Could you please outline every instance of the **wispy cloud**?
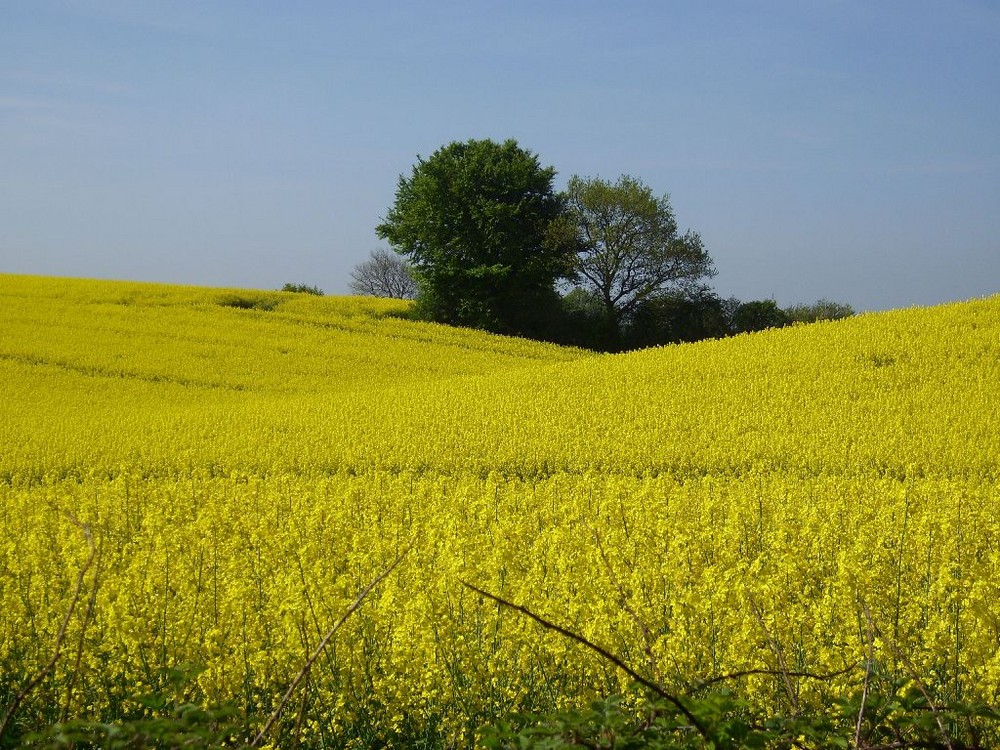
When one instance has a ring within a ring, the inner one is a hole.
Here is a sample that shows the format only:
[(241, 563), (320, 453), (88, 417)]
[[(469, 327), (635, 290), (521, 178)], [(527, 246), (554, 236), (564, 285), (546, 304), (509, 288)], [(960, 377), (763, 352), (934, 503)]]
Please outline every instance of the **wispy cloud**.
[(828, 134), (817, 131), (810, 131), (799, 129), (783, 129), (778, 134), (783, 138), (808, 147), (821, 149), (832, 147), (836, 142), (834, 138)]
[(120, 81), (92, 77), (66, 70), (20, 69), (0, 70), (0, 82), (12, 87), (34, 90), (43, 89), (49, 91), (57, 90), (88, 94), (119, 95), (132, 92), (131, 86)]
[(131, 92), (132, 88), (117, 81), (93, 77), (66, 70), (0, 69), (0, 122), (4, 127), (5, 137), (34, 140), (58, 133), (60, 138), (68, 134), (92, 134), (105, 128), (108, 114), (115, 101)]
[(18, 97), (10, 97), (0, 96), (0, 110), (18, 113), (29, 113), (50, 110), (58, 106), (55, 102), (37, 99)]
[(8, 143), (35, 144), (62, 142), (79, 138), (92, 139), (96, 137), (102, 138), (115, 130), (106, 116), (102, 115), (101, 108), (86, 101), (79, 101), (73, 98), (18, 96), (0, 95), (0, 133)]
[(967, 160), (931, 160), (919, 162), (875, 165), (851, 171), (890, 174), (911, 175), (944, 175), (977, 174), (1000, 171), (1000, 160), (993, 158), (973, 161)]
[(80, 16), (129, 27), (171, 33), (201, 35), (217, 32), (217, 25), (207, 4), (199, 3), (183, 3), (148, 0), (141, 2), (134, 0), (68, 0), (68, 6)]

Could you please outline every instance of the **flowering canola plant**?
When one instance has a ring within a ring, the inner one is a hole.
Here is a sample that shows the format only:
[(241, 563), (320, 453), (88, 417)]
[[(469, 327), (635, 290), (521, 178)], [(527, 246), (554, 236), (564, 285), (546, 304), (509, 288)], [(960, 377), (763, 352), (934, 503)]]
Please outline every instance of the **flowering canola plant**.
[(759, 672), (740, 679), (737, 688), (760, 705), (827, 700), (858, 682), (866, 655), (918, 676), (940, 698), (1000, 701), (1000, 298), (913, 309), (612, 356), (406, 320), (407, 302), (0, 275), (0, 709), (48, 662), (88, 550), (75, 521), (91, 528), (98, 554), (65, 635), (66, 651), (30, 706), (42, 722), (61, 714), (115, 718), (140, 710), (133, 696), (156, 688), (164, 669), (194, 662), (203, 668), (193, 687), (202, 701), (232, 701), (252, 716), (267, 716), (320, 640), (362, 588), (407, 548), (403, 562), (349, 619), (309, 674), (304, 737), (321, 745), (344, 735), (386, 741), (430, 726), (455, 743), (471, 742), (477, 726), (516, 710), (567, 705), (628, 686), (613, 666), (462, 586), (463, 580), (530, 608), (617, 654), (635, 669), (680, 693), (719, 675), (748, 671), (842, 673), (829, 680), (795, 682)]

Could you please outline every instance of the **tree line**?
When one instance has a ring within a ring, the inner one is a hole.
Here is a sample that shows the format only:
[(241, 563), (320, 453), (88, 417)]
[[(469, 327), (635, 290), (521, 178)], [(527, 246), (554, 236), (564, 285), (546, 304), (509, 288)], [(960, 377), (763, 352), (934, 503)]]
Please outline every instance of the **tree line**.
[(419, 157), (410, 174), (400, 176), (394, 203), (375, 231), (395, 252), (379, 249), (353, 270), (350, 286), (353, 293), (415, 299), (414, 314), (421, 319), (608, 351), (616, 351), (724, 336), (805, 321), (845, 317), (854, 313), (850, 306), (826, 300), (781, 310), (773, 300), (721, 299), (706, 282), (717, 273), (698, 232), (680, 229), (668, 196), (658, 196), (639, 179), (624, 175), (613, 181), (572, 176), (563, 192), (554, 190), (555, 169), (541, 166), (538, 157), (513, 141), (471, 140), (443, 146), (426, 159)]

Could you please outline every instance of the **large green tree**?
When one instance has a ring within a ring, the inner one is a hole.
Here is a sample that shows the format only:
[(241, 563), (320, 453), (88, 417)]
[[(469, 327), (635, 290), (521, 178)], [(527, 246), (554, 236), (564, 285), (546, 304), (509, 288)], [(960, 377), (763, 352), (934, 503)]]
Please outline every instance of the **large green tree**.
[(732, 332), (737, 334), (764, 330), (770, 328), (776, 328), (788, 325), (792, 322), (791, 318), (780, 308), (774, 300), (754, 300), (740, 303), (733, 311), (731, 325)]
[(690, 231), (681, 234), (668, 196), (658, 197), (638, 179), (622, 175), (614, 184), (600, 179), (574, 176), (569, 181), (566, 192), (568, 208), (582, 238), (582, 244), (574, 267), (576, 282), (599, 297), (604, 309), (609, 348), (619, 342), (624, 323), (644, 304), (659, 295), (682, 292), (697, 288), (699, 280), (715, 275), (714, 267), (698, 233)]
[(575, 251), (575, 234), (566, 219), (561, 198), (553, 189), (554, 168), (540, 166), (538, 157), (513, 141), (471, 140), (443, 146), (426, 159), (419, 157), (410, 175), (399, 178), (395, 202), (375, 231), (410, 262), (419, 287), (418, 306), (425, 316), (440, 322), (482, 328), (498, 332), (534, 336), (542, 333), (559, 300), (553, 288), (557, 279), (569, 273)]

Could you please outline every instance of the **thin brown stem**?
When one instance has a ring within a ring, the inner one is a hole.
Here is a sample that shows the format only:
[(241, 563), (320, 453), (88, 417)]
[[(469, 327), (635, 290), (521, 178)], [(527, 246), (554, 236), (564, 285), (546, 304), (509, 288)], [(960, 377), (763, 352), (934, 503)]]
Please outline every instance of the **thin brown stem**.
[(657, 682), (663, 679), (653, 648), (654, 640), (651, 630), (629, 603), (627, 595), (624, 588), (616, 574), (596, 529), (592, 529), (593, 534), (598, 550), (608, 572), (609, 576), (619, 595), (619, 603), (625, 612), (629, 615), (639, 628), (643, 637), (644, 650), (648, 659), (650, 670)]
[(2, 739), (15, 715), (25, 700), (38, 685), (53, 671), (61, 655), (61, 651), (72, 615), (80, 599), (86, 574), (96, 558), (97, 551), (89, 525), (82, 523), (70, 514), (65, 513), (69, 520), (82, 531), (87, 541), (90, 551), (89, 555), (78, 573), (69, 606), (64, 617), (57, 635), (52, 656), (49, 661), (19, 692), (8, 709), (0, 725), (0, 739)]
[(616, 666), (627, 674), (634, 680), (663, 698), (676, 707), (702, 736), (707, 738), (707, 731), (701, 723), (681, 701), (662, 687), (639, 674), (618, 658), (600, 646), (595, 644), (584, 637), (546, 619), (526, 608), (483, 590), (465, 581), (459, 581), (467, 588), (501, 605), (525, 615), (543, 626), (585, 646)]
[(785, 688), (791, 702), (793, 714), (797, 713), (799, 708), (798, 701), (784, 655), (784, 650), (781, 644), (772, 634), (764, 621), (762, 612), (755, 599), (750, 595), (750, 602), (752, 610), (767, 639), (770, 646), (778, 660), (778, 664)]
[(91, 589), (81, 628), (80, 636), (78, 640), (74, 663), (66, 693), (66, 699), (61, 721), (66, 723), (72, 706), (72, 698), (75, 685), (81, 669), (83, 652), (85, 645), (85, 638), (87, 630), (92, 620), (96, 605), (96, 596), (98, 591), (101, 569), (103, 544), (98, 549), (96, 561), (96, 567)]
[(788, 677), (805, 678), (820, 681), (827, 681), (856, 669), (857, 664), (852, 664), (842, 669), (829, 673), (821, 674), (804, 671), (787, 671), (768, 669), (764, 668), (747, 670), (721, 675), (698, 682), (694, 689), (700, 690), (717, 683), (755, 675), (763, 675), (779, 677)]
[(932, 713), (943, 741), (942, 746), (950, 750), (955, 750), (950, 739), (949, 735), (940, 718), (941, 709), (932, 698), (919, 676), (911, 661), (899, 647), (897, 643), (890, 639), (884, 639), (896, 657), (904, 665), (912, 680), (927, 702), (928, 707)]
[(307, 707), (309, 688), (309, 674), (305, 678), (294, 728), (292, 741), (291, 750), (295, 750), (299, 745), (301, 736), (301, 732)]
[(867, 624), (867, 656), (861, 703), (856, 721), (854, 742), (856, 748), (861, 748), (861, 735), (862, 727), (870, 685), (872, 667), (874, 659), (874, 641), (875, 637), (873, 621), (871, 615), (870, 610), (867, 603), (862, 602)]
[(347, 620), (360, 606), (369, 593), (391, 573), (400, 563), (413, 546), (415, 542), (411, 542), (396, 558), (392, 563), (369, 583), (356, 597), (346, 609), (343, 614), (325, 635), (291, 683), (282, 698), (279, 704), (266, 723), (251, 743), (250, 747), (257, 747), (281, 716), (287, 704), (297, 687), (307, 676), (312, 666), (323, 652), (329, 642), (340, 628)]

